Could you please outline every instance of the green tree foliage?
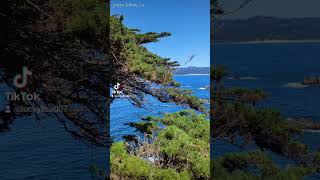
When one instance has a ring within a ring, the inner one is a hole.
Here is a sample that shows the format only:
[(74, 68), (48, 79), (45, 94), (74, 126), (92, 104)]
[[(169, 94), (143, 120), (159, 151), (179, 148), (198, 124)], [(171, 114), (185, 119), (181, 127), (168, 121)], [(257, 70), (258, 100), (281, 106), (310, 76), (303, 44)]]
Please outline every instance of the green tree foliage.
[[(147, 117), (141, 122), (133, 123), (137, 125), (139, 131), (150, 134), (149, 136), (145, 136), (143, 140), (136, 142), (129, 141), (125, 143), (123, 142), (114, 143), (111, 147), (111, 170), (113, 178), (150, 179), (210, 179), (210, 165), (209, 154), (210, 148), (209, 121), (207, 120), (205, 115), (197, 115), (193, 110), (185, 110), (170, 114), (166, 114), (163, 118), (153, 117)], [(149, 128), (140, 128), (141, 126), (145, 127), (149, 126)], [(150, 126), (154, 127), (157, 126), (158, 128), (150, 128)], [(159, 128), (163, 126), (166, 128)]]
[(92, 37), (94, 36), (99, 37), (107, 35), (108, 15), (108, 5), (107, 1), (95, 0), (49, 0), (49, 7), (52, 8), (55, 17), (59, 22), (63, 31), (77, 34), (83, 36), (87, 35)]
[[(143, 118), (141, 122), (128, 124), (135, 128), (140, 132), (145, 134), (144, 140), (140, 140), (136, 137), (132, 136), (126, 136), (127, 143), (118, 142), (112, 145), (111, 149), (111, 170), (113, 179), (123, 178), (128, 179), (180, 179), (203, 178), (209, 179), (209, 121), (205, 120), (203, 116), (198, 116), (190, 111), (180, 112), (166, 115), (162, 118), (151, 117)], [(186, 106), (204, 112), (206, 111), (203, 102), (195, 96), (192, 95), (192, 91), (179, 88), (180, 84), (173, 80), (173, 69), (178, 66), (177, 62), (173, 62), (168, 58), (163, 58), (149, 51), (142, 45), (147, 43), (156, 42), (161, 38), (171, 36), (168, 32), (158, 33), (153, 32), (145, 33), (141, 33), (136, 29), (130, 29), (123, 24), (124, 16), (112, 16), (110, 20), (111, 34), (111, 44), (110, 53), (113, 63), (113, 75), (112, 84), (119, 82), (124, 85), (124, 92), (130, 96), (132, 103), (140, 107), (143, 106), (144, 95), (148, 93), (162, 102), (173, 102), (179, 105)], [(123, 153), (121, 156), (115, 151), (121, 151), (116, 147), (120, 146)], [(153, 162), (147, 160), (151, 158)]]
[(213, 176), (218, 180), (223, 179), (232, 180), (236, 179), (251, 180), (259, 180), (263, 179), (274, 180), (281, 180), (292, 179), (297, 180), (301, 179), (306, 175), (312, 172), (310, 169), (302, 167), (288, 167), (287, 169), (283, 170), (277, 167), (274, 163), (264, 152), (258, 151), (251, 151), (253, 152), (237, 153), (231, 153), (213, 160), (211, 161), (212, 171)]
[[(162, 102), (171, 102), (201, 111), (206, 111), (203, 102), (193, 95), (191, 91), (179, 88), (180, 84), (173, 80), (173, 70), (178, 66), (177, 62), (150, 52), (144, 45), (148, 43), (157, 42), (160, 38), (169, 37), (170, 33), (166, 32), (160, 33), (153, 32), (143, 33), (136, 29), (130, 29), (123, 24), (124, 16), (115, 16), (107, 17), (110, 11), (106, 0), (10, 0), (8, 11), (0, 14), (6, 20), (0, 24), (8, 23), (9, 35), (0, 34), (8, 38), (8, 44), (5, 48), (1, 48), (1, 69), (2, 83), (12, 88), (12, 91), (19, 92), (20, 90), (12, 86), (12, 79), (23, 66), (27, 66), (33, 73), (32, 80), (24, 90), (31, 93), (36, 92), (41, 94), (41, 104), (49, 106), (65, 105), (69, 107), (68, 111), (61, 113), (52, 113), (71, 135), (87, 143), (99, 146), (109, 146), (108, 105), (117, 97), (109, 97), (109, 89), (118, 83), (124, 87), (123, 92), (130, 97), (130, 102), (139, 107), (144, 106), (144, 95), (150, 95)], [(144, 156), (138, 156), (129, 153), (129, 146), (116, 142), (112, 147), (114, 174), (122, 177), (141, 179), (146, 178), (151, 175), (156, 179), (188, 179), (195, 177), (209, 178), (209, 122), (197, 116), (191, 115), (176, 115), (181, 121), (189, 118), (200, 121), (198, 134), (193, 128), (187, 131), (177, 124), (164, 129), (160, 128), (156, 122), (150, 120), (149, 124), (131, 124), (138, 129), (149, 133), (154, 142), (149, 142), (142, 147), (130, 149), (141, 154), (143, 150), (150, 149), (152, 153), (159, 153), (161, 156), (159, 164), (151, 164), (145, 160)], [(26, 116), (31, 114), (18, 114), (1, 112), (0, 129), (6, 129), (19, 116)], [(40, 106), (35, 102), (31, 102), (26, 106)], [(188, 156), (174, 156), (179, 151)], [(12, 106), (20, 105), (15, 102), (7, 102)], [(158, 131), (160, 138), (155, 137), (154, 131)], [(174, 144), (180, 144), (179, 149), (174, 148)], [(102, 172), (93, 167), (92, 172)], [(193, 141), (193, 137), (197, 137), (197, 141)], [(168, 145), (167, 149), (164, 145)]]
[[(228, 97), (233, 99), (234, 100), (238, 101), (242, 101), (250, 103), (252, 103), (253, 107), (259, 101), (260, 101), (266, 98), (266, 93), (261, 90), (257, 89), (253, 90), (242, 88), (232, 88), (225, 91), (225, 92)], [(222, 94), (221, 96), (223, 96)]]
[[(42, 106), (53, 107), (59, 106), (67, 107), (62, 113), (49, 113), (46, 115), (53, 115), (71, 135), (87, 143), (99, 146), (107, 146), (109, 142), (109, 130), (106, 117), (108, 104), (108, 97), (105, 96), (109, 90), (107, 76), (110, 72), (110, 62), (107, 57), (109, 48), (106, 42), (109, 37), (108, 28), (108, 7), (106, 1), (100, 0), (79, 1), (27, 0), (13, 0), (8, 2), (8, 10), (2, 14), (8, 22), (8, 30), (6, 35), (8, 42), (5, 48), (1, 49), (1, 55), (5, 56), (1, 59), (2, 71), (1, 78), (3, 83), (12, 91), (19, 93), (23, 92), (32, 93), (36, 93), (40, 95), (41, 101), (32, 101), (28, 102), (16, 101), (11, 101), (7, 102), (12, 109), (11, 113), (4, 113), (0, 120), (6, 122), (13, 122), (18, 116), (26, 116), (34, 114), (37, 119), (44, 117), (34, 113), (17, 113), (13, 111), (14, 106), (38, 107)], [(22, 66), (26, 66), (32, 73), (27, 86), (23, 89), (19, 89), (14, 86), (12, 80), (15, 75), (21, 73)], [(82, 114), (86, 111), (86, 115)]]
[[(220, 157), (215, 158), (211, 160), (211, 172), (212, 178), (217, 180), (234, 179), (252, 180), (261, 179), (301, 179), (305, 176), (314, 172), (319, 172), (318, 156), (319, 152), (311, 152), (306, 145), (299, 141), (298, 138), (304, 128), (309, 129), (318, 128), (317, 123), (306, 121), (291, 121), (281, 115), (278, 111), (257, 106), (259, 102), (266, 98), (266, 94), (261, 90), (253, 90), (241, 88), (225, 88), (222, 81), (224, 77), (228, 74), (225, 66), (215, 66), (211, 68), (211, 79), (213, 83), (212, 91), (211, 106), (211, 135), (214, 140), (220, 139), (225, 141), (232, 145), (242, 148), (249, 144), (254, 143), (261, 149), (253, 151), (234, 153), (230, 153)], [(253, 0), (239, 0), (240, 7), (232, 10), (226, 10), (223, 6), (223, 0), (213, 1), (211, 8), (212, 20), (228, 14), (232, 14), (241, 9)], [(270, 151), (281, 156), (294, 160), (295, 164), (285, 169), (276, 166), (266, 151)], [(218, 150), (217, 148), (213, 147), (213, 151)]]
[[(233, 179), (237, 177), (240, 179), (286, 179), (288, 176), (291, 179), (299, 179), (308, 174), (315, 172), (318, 166), (315, 162), (316, 156), (314, 153), (309, 151), (308, 146), (297, 140), (302, 131), (302, 126), (299, 127), (290, 125), (295, 122), (290, 121), (279, 112), (273, 109), (264, 108), (256, 105), (266, 97), (266, 93), (261, 90), (253, 90), (241, 88), (225, 88), (222, 82), (223, 77), (227, 74), (224, 68), (218, 66), (213, 74), (212, 79), (215, 83), (211, 104), (214, 109), (211, 118), (211, 133), (213, 140), (220, 139), (240, 148), (244, 148), (247, 144), (255, 143), (260, 149), (259, 151), (236, 153), (232, 153), (212, 160), (211, 172), (214, 179)], [(285, 170), (279, 168), (273, 162), (268, 155), (264, 151), (270, 151), (295, 161), (297, 165)]]
[[(9, 2), (8, 11), (3, 13), (2, 24), (8, 24), (9, 35), (1, 33), (1, 37), (8, 37), (8, 44), (5, 48), (1, 48), (1, 63), (3, 70), (1, 76), (3, 83), (11, 87), (15, 91), (19, 93), (19, 89), (15, 88), (12, 84), (13, 77), (20, 72), (23, 66), (27, 66), (33, 72), (32, 81), (24, 91), (39, 93), (44, 104), (48, 106), (64, 105), (71, 109), (61, 114), (54, 114), (64, 126), (66, 130), (76, 137), (95, 144), (104, 146), (108, 144), (108, 121), (107, 117), (109, 103), (117, 97), (109, 97), (109, 89), (118, 83), (124, 86), (123, 92), (130, 97), (131, 102), (138, 107), (144, 106), (144, 96), (148, 94), (163, 102), (172, 102), (185, 106), (189, 106), (197, 110), (205, 111), (204, 103), (187, 91), (181, 90), (178, 83), (173, 80), (172, 72), (178, 63), (162, 57), (148, 51), (142, 44), (156, 42), (161, 38), (171, 36), (168, 32), (158, 33), (153, 32), (141, 33), (136, 29), (131, 29), (123, 25), (123, 16), (113, 16), (109, 18), (109, 4), (103, 0), (17, 0)], [(2, 110), (0, 126), (4, 131), (17, 116), (24, 116), (29, 114), (7, 114)], [(74, 109), (81, 106), (84, 111), (93, 114), (86, 117)], [(12, 107), (18, 105), (19, 102), (8, 102)], [(26, 106), (40, 106), (31, 102)]]
[(162, 102), (173, 102), (180, 105), (185, 105), (197, 110), (205, 111), (203, 103), (196, 97), (192, 96), (192, 92), (180, 89), (178, 84), (173, 78), (173, 71), (179, 64), (175, 61), (170, 61), (170, 59), (161, 57), (149, 51), (143, 44), (157, 42), (161, 38), (170, 36), (171, 34), (167, 32), (157, 33), (153, 32), (143, 33), (136, 29), (130, 29), (123, 24), (124, 16), (111, 16), (110, 22), (111, 38), (110, 54), (112, 59), (113, 69), (113, 77), (111, 82), (113, 85), (120, 81), (124, 86), (124, 93), (131, 96), (130, 97), (134, 105), (143, 106), (142, 102), (145, 94), (148, 94), (153, 96)]

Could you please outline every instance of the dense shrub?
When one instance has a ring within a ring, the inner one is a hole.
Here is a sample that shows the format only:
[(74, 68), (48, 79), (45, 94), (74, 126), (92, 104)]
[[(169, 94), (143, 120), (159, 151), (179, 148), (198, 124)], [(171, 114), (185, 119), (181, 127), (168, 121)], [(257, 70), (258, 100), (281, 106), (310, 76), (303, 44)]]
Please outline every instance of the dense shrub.
[(143, 123), (147, 125), (153, 124), (153, 126), (158, 125), (158, 128), (152, 128), (152, 136), (145, 136), (146, 139), (139, 143), (129, 142), (118, 142), (113, 144), (111, 148), (111, 165), (112, 177), (119, 177), (135, 179), (135, 178), (160, 179), (210, 179), (210, 157), (209, 153), (210, 149), (209, 140), (209, 122), (204, 115), (197, 115), (194, 111), (186, 110), (170, 114), (166, 114), (163, 118), (148, 117), (144, 118), (142, 122), (134, 123), (138, 125), (139, 131), (144, 131), (150, 133), (150, 128), (139, 128), (144, 127)]

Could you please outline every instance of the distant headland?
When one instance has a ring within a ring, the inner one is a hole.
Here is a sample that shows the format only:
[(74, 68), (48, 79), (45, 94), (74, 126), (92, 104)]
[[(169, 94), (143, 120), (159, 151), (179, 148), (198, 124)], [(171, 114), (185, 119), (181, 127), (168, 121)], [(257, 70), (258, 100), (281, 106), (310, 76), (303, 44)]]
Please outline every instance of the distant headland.
[(184, 67), (175, 69), (174, 74), (175, 75), (201, 75), (210, 74), (210, 67), (196, 67), (192, 66), (190, 67)]
[(215, 19), (211, 22), (214, 26), (212, 34), (212, 42), (217, 43), (287, 43), (310, 42), (320, 42), (320, 18), (281, 18), (261, 16), (256, 16), (246, 19)]

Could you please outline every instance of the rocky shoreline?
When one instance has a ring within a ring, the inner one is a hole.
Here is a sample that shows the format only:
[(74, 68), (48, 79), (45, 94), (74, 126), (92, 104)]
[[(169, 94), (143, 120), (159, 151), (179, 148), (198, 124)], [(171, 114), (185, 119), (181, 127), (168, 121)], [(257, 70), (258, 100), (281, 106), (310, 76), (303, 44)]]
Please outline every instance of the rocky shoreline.
[(320, 84), (320, 75), (319, 77), (315, 76), (311, 77), (305, 77), (302, 83), (304, 85), (315, 85)]

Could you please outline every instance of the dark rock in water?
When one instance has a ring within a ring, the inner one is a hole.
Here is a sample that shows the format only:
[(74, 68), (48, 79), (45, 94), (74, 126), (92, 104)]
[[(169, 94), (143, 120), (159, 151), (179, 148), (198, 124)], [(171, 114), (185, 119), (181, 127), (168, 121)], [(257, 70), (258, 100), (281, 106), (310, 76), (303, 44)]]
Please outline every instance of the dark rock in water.
[(320, 130), (320, 122), (312, 120), (313, 119), (303, 118), (288, 118), (289, 127), (293, 129), (311, 130)]
[(320, 77), (312, 76), (314, 77), (305, 77), (303, 81), (303, 84), (306, 85), (311, 85), (320, 84)]

